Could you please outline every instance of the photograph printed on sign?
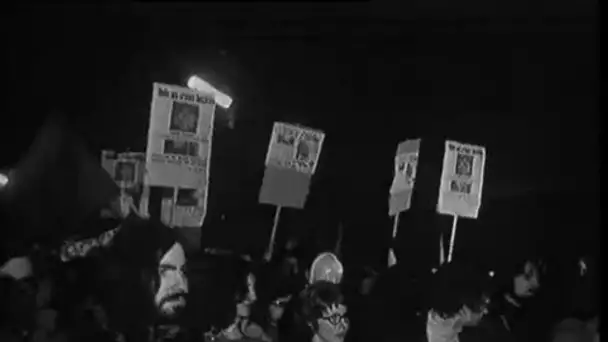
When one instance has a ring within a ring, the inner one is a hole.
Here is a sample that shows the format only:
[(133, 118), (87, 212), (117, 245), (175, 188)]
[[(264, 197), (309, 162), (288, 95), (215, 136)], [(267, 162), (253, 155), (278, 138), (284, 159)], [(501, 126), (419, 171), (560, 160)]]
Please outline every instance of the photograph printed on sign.
[(405, 179), (407, 184), (410, 185), (414, 182), (415, 178), (415, 169), (414, 165), (410, 162), (409, 161), (406, 165), (405, 170)]
[(296, 140), (298, 136), (299, 131), (295, 129), (285, 126), (278, 126), (279, 128), (277, 131), (276, 139), (276, 143), (277, 143), (281, 145), (294, 146), (296, 142)]
[(463, 194), (470, 194), (472, 189), (472, 182), (468, 181), (456, 180), (452, 180), (450, 183), (450, 191), (453, 192)]
[(296, 151), (296, 160), (306, 162), (310, 161), (313, 157), (313, 148), (312, 143), (308, 140), (301, 138), (303, 139), (299, 139), (297, 144)]
[(163, 153), (166, 154), (171, 154), (187, 156), (196, 157), (198, 156), (198, 143), (193, 141), (182, 141), (171, 139), (164, 140)]
[(404, 160), (399, 160), (397, 164), (397, 173), (399, 173), (400, 174), (405, 172), (407, 162)]
[(171, 112), (170, 127), (170, 131), (177, 131), (181, 133), (196, 134), (197, 132), (199, 116), (199, 106), (195, 104), (184, 103), (184, 102), (173, 101)]
[(115, 181), (122, 182), (135, 182), (136, 168), (135, 162), (127, 161), (119, 161), (115, 163), (114, 177), (115, 175)]
[(409, 156), (409, 160), (406, 166), (405, 170), (405, 174), (406, 178), (408, 178), (414, 180), (416, 176), (417, 162), (418, 157), (416, 154), (412, 154)]
[(468, 178), (472, 177), (473, 173), (473, 168), (474, 156), (469, 154), (457, 153), (456, 163), (455, 168), (455, 174), (460, 177), (464, 177)]
[(303, 172), (312, 172), (315, 168), (315, 164), (317, 161), (319, 149), (320, 140), (318, 136), (311, 132), (303, 132), (297, 140), (296, 153), (295, 159), (298, 169)]
[(195, 189), (179, 189), (178, 192), (177, 197), (177, 201), (176, 205), (183, 206), (191, 206), (193, 207), (198, 205), (198, 198), (196, 195), (197, 190)]

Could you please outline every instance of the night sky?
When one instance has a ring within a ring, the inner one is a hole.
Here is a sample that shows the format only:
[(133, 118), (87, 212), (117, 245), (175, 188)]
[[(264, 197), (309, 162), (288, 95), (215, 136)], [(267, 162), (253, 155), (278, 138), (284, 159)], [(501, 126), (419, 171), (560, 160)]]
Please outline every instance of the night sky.
[[(325, 130), (327, 138), (306, 211), (285, 211), (282, 230), (314, 230), (329, 247), (339, 222), (345, 225), (345, 253), (366, 259), (382, 258), (390, 233), (387, 200), (397, 142), (415, 137), (423, 140), (413, 210), (403, 215), (400, 242), (404, 253), (436, 253), (434, 235), (440, 229), (449, 232), (451, 219), (434, 214), (445, 139), (483, 145), (488, 151), (480, 220), (459, 223), (458, 247), (474, 253), (488, 253), (509, 239), (509, 251), (521, 240), (521, 234), (536, 236), (528, 244), (544, 241), (544, 245), (572, 244), (571, 234), (589, 230), (582, 240), (591, 240), (597, 230), (599, 181), (598, 56), (594, 5), (581, 1), (557, 1), (550, 7), (537, 6), (534, 2), (472, 2), (461, 8), (436, 0), (405, 7), (374, 2), (356, 5), (177, 5), (135, 5), (119, 8), (51, 7), (23, 8), (4, 14), (3, 25), (8, 37), (4, 70), (10, 106), (4, 109), (0, 150), (3, 167), (14, 163), (30, 144), (45, 116), (53, 110), (65, 112), (95, 154), (102, 149), (144, 151), (153, 82), (185, 84), (190, 74), (199, 74), (235, 97), (235, 107), (216, 112), (207, 231), (210, 241), (241, 248), (253, 238), (262, 247), (272, 223), (272, 208), (256, 204), (273, 121), (293, 122)], [(243, 242), (227, 239), (236, 232)], [(559, 242), (548, 235), (567, 237)]]

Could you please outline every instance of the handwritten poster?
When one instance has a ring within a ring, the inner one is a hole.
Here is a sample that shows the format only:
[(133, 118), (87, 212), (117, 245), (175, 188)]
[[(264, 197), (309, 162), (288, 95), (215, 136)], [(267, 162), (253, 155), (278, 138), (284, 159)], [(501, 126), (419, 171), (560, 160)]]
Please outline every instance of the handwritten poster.
[(453, 141), (446, 141), (438, 204), (438, 212), (444, 214), (455, 215), (470, 218), (477, 218), (481, 203), (481, 199), (486, 155), (486, 151), (484, 147), (460, 143)]
[(399, 144), (395, 158), (394, 169), (394, 177), (390, 188), (389, 207), (389, 215), (393, 216), (400, 212), (408, 210), (411, 206), (411, 200), (414, 188), (418, 163), (418, 159), (420, 144), (420, 139), (405, 141)]

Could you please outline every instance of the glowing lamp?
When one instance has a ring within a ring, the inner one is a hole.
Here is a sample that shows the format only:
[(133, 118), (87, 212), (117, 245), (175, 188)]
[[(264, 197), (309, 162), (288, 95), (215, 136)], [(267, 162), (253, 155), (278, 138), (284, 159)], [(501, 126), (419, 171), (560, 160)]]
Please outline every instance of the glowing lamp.
[(8, 176), (2, 173), (0, 173), (0, 188), (1, 188), (7, 185), (9, 181), (9, 180)]
[(209, 93), (213, 94), (215, 102), (224, 109), (228, 109), (231, 105), (233, 101), (231, 97), (224, 93), (218, 90), (210, 84), (197, 76), (191, 76), (189, 79), (187, 84), (189, 88), (201, 92)]

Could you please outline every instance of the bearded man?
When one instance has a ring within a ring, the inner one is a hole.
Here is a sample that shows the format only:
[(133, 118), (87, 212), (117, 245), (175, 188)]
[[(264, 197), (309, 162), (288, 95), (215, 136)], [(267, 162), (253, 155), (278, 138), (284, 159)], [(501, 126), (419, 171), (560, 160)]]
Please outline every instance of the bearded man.
[(182, 340), (179, 327), (180, 317), (186, 306), (186, 298), (189, 292), (189, 286), (186, 268), (187, 260), (185, 245), (176, 231), (155, 220), (148, 220), (132, 217), (125, 221), (113, 240), (111, 246), (103, 255), (106, 267), (104, 288), (100, 289), (109, 314), (110, 324), (113, 328), (124, 333), (127, 342), (134, 341), (148, 341), (152, 339), (156, 341)]

